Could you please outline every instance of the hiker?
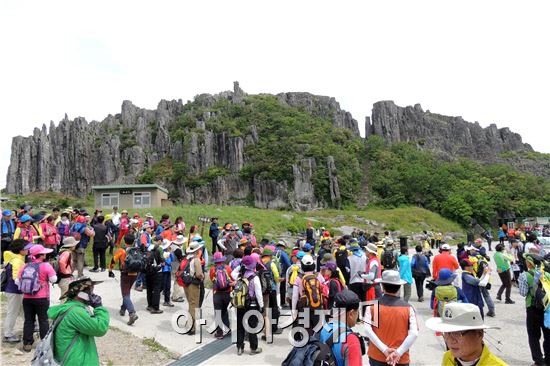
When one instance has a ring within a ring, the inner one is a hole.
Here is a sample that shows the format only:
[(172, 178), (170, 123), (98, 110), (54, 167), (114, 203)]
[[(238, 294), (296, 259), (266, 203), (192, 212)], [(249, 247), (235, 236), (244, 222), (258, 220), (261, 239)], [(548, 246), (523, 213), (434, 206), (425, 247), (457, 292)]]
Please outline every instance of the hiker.
[(525, 261), (523, 255), (524, 254), (523, 249), (523, 244), (518, 241), (519, 240), (514, 239), (511, 244), (510, 250), (513, 257), (513, 262), (511, 266), (513, 273), (513, 277), (512, 282), (515, 287), (518, 287), (518, 281), (520, 273), (524, 271), (526, 267)]
[(447, 244), (442, 244), (440, 250), (442, 252), (434, 257), (432, 266), (433, 272), (433, 279), (437, 281), (437, 277), (441, 269), (446, 268), (450, 270), (451, 272), (455, 272), (459, 267), (457, 259), (451, 255), (451, 247)]
[(94, 213), (91, 220), (91, 225), (94, 226), (97, 224), (97, 218), (102, 215), (102, 210), (98, 208), (94, 211)]
[[(139, 238), (139, 244), (135, 244), (135, 245), (139, 247), (143, 253), (147, 253), (149, 249), (154, 246), (153, 239), (156, 237), (153, 233), (152, 227), (148, 224), (144, 224), (143, 229)], [(146, 272), (144, 271), (139, 272), (135, 281), (135, 290), (141, 292), (145, 289), (147, 289), (146, 276)], [(127, 237), (126, 236), (124, 240), (126, 245), (126, 238), (133, 238), (134, 240), (130, 245), (134, 245), (135, 239), (136, 238), (135, 234)]]
[(54, 220), (53, 221), (53, 225), (57, 227), (57, 226), (61, 220), (60, 213), (60, 208), (58, 207), (54, 207), (52, 210), (52, 215)]
[(57, 225), (57, 231), (60, 236), (60, 241), (61, 245), (63, 243), (65, 238), (70, 236), (70, 231), (71, 223), (69, 219), (70, 212), (64, 211), (65, 212), (61, 213), (60, 220), (58, 224)]
[[(213, 304), (215, 315), (215, 321), (217, 325), (215, 336), (218, 339), (223, 339), (224, 335), (224, 328), (229, 332), (230, 325), (229, 320), (228, 309), (231, 299), (230, 295), (234, 282), (231, 278), (231, 268), (225, 263), (226, 259), (221, 252), (216, 252), (213, 256), (212, 261), (213, 265), (210, 269), (210, 279), (213, 284)], [(222, 324), (217, 323), (221, 319)], [(218, 312), (220, 312), (220, 317), (217, 316)]]
[(322, 275), (325, 281), (326, 293), (325, 292), (326, 302), (326, 309), (332, 309), (333, 307), (336, 295), (343, 291), (345, 287), (341, 282), (335, 261), (329, 261), (320, 267)]
[[(270, 289), (267, 289), (267, 301), (264, 301), (264, 310), (268, 308), (271, 309), (271, 314), (273, 322), (269, 331), (268, 330), (267, 324), (271, 324), (271, 322), (266, 322), (266, 334), (281, 334), (283, 330), (282, 328), (278, 328), (278, 320), (280, 315), (277, 300), (277, 288), (280, 282), (280, 276), (279, 269), (273, 261), (274, 248), (271, 246), (266, 246), (263, 250), (261, 257), (261, 259), (267, 271), (271, 272), (270, 281), (271, 279)], [(267, 311), (265, 311), (266, 320), (269, 321), (267, 317)]]
[(292, 304), (293, 289), (296, 284), (296, 281), (300, 279), (303, 274), (301, 267), (301, 260), (306, 253), (300, 251), (296, 249), (292, 251), (291, 260), (292, 264), (291, 265), (286, 272), (285, 281), (287, 283), (286, 296), (286, 303), (291, 306)]
[(483, 235), (487, 242), (488, 246), (488, 250), (491, 251), (492, 251), (492, 247), (491, 246), (493, 238), (493, 236), (490, 229), (484, 232)]
[(412, 273), (410, 259), (408, 255), (408, 247), (400, 247), (400, 254), (398, 258), (397, 257), (399, 271), (400, 275), (400, 278), (407, 282), (403, 286), (403, 298), (405, 302), (409, 302), (411, 295), (411, 287), (413, 279), (412, 277)]
[(327, 344), (334, 335), (335, 328), (339, 330), (339, 334), (338, 341), (332, 343), (331, 350), (336, 362), (337, 366), (362, 366), (362, 356), (365, 350), (365, 346), (362, 337), (351, 330), (356, 325), (359, 313), (360, 300), (355, 293), (349, 290), (344, 290), (334, 296), (334, 306), (337, 310), (330, 322), (324, 325), (319, 337), (320, 342)]
[[(251, 256), (247, 254), (242, 260), (239, 270), (237, 282), (247, 282), (246, 288), (247, 292), (246, 296), (248, 299), (243, 307), (237, 307), (237, 354), (242, 355), (244, 351), (244, 342), (245, 336), (244, 319), (245, 315), (248, 311), (255, 310), (262, 314), (264, 305), (263, 300), (261, 282), (256, 273), (257, 261)], [(257, 334), (248, 333), (248, 338), (250, 345), (250, 355), (258, 354), (262, 352), (262, 348), (258, 346), (258, 339)], [(257, 316), (253, 315), (248, 318), (248, 325), (252, 328), (256, 327), (259, 320)]]
[(105, 257), (108, 244), (108, 232), (107, 227), (104, 223), (105, 217), (101, 215), (96, 217), (96, 223), (93, 227), (95, 233), (93, 243), (93, 253), (94, 267), (89, 272), (98, 272), (99, 267), (103, 273), (106, 269), (106, 257)]
[(218, 218), (216, 217), (212, 217), (210, 226), (209, 231), (209, 237), (211, 238), (212, 244), (212, 249), (211, 254), (213, 254), (218, 250), (217, 245), (218, 237), (220, 233), (219, 227), (218, 224)]
[(252, 247), (257, 247), (257, 241), (255, 236), (252, 232), (253, 224), (245, 221), (242, 225), (242, 236), (247, 238), (249, 242)]
[(444, 308), (442, 317), (438, 318), (431, 318), (426, 321), (426, 327), (442, 334), (448, 350), (444, 353), (441, 365), (449, 366), (470, 365), (484, 366), (506, 366), (507, 364), (491, 353), (487, 346), (483, 340), (485, 329), (492, 329), (497, 328), (484, 325), (479, 309), (474, 304), (460, 303), (448, 303)]
[(13, 239), (21, 239), (25, 240), (30, 243), (36, 243), (40, 237), (38, 233), (31, 225), (32, 219), (30, 215), (24, 214), (19, 218), (18, 223), (13, 236)]
[(42, 231), (42, 229), (41, 225), (46, 218), (45, 213), (47, 212), (43, 211), (40, 211), (40, 212), (36, 214), (31, 216), (32, 220), (31, 219), (31, 224), (30, 226), (37, 235), (39, 237), (35, 238), (35, 243), (43, 245), (45, 237)]
[[(182, 235), (177, 235), (176, 241), (172, 242), (173, 253), (174, 257), (172, 263), (172, 272), (176, 273), (180, 265), (184, 258), (184, 254), (182, 249), (185, 244), (185, 237)], [(172, 287), (172, 293), (171, 298), (172, 302), (184, 302), (184, 292), (182, 286), (179, 285), (177, 281), (177, 276), (174, 276), (174, 281)]]
[(489, 271), (488, 266), (484, 271), (484, 273), (482, 277), (478, 279), (474, 270), (474, 264), (468, 259), (463, 259), (460, 264), (462, 269), (462, 289), (468, 300), (468, 302), (476, 305), (479, 307), (481, 316), (484, 317), (484, 310), (483, 312), (484, 303), (480, 287), (484, 287), (488, 283)]
[(78, 241), (76, 241), (74, 237), (69, 236), (64, 239), (63, 244), (60, 249), (60, 252), (58, 262), (59, 266), (58, 279), (59, 280), (58, 285), (60, 289), (60, 296), (62, 296), (67, 292), (69, 285), (74, 279), (73, 273), (75, 269), (73, 258), (76, 248), (78, 245)]
[(4, 253), (8, 250), (10, 245), (14, 238), (14, 234), (16, 229), (14, 220), (12, 218), (12, 211), (8, 210), (2, 210), (2, 216), (0, 224), (1, 234), (1, 256), (0, 256), (2, 265), (4, 262)]
[(366, 289), (366, 300), (369, 301), (376, 299), (379, 299), (382, 295), (382, 290), (379, 283), (375, 282), (375, 280), (381, 278), (381, 266), (380, 261), (377, 255), (378, 251), (378, 246), (372, 243), (368, 243), (366, 247), (367, 258), (366, 275), (367, 282)]
[(454, 302), (462, 302), (467, 303), (469, 302), (467, 297), (462, 290), (458, 286), (452, 285), (458, 274), (452, 272), (448, 269), (445, 268), (440, 270), (438, 277), (434, 282), (436, 286), (432, 292), (430, 302), (430, 307), (434, 312), (434, 317), (441, 317), (442, 315), (443, 308), (447, 303)]
[[(325, 253), (325, 255), (321, 259), (317, 268), (320, 268), (329, 262), (334, 262), (336, 266), (336, 263), (335, 258), (329, 253)], [(341, 284), (342, 284), (343, 288), (347, 288), (344, 277), (339, 268), (337, 266), (335, 270)]]
[(366, 280), (361, 277), (367, 272), (367, 260), (365, 254), (357, 242), (356, 241), (349, 244), (349, 248), (352, 252), (352, 256), (349, 256), (350, 272), (350, 276), (349, 289), (355, 293), (356, 293), (360, 300), (363, 301), (366, 299)]
[[(124, 209), (121, 213), (119, 220), (119, 229), (118, 236), (116, 242), (116, 247), (120, 246), (121, 241), (128, 232), (129, 230), (129, 224), (130, 224), (128, 215), (128, 211)], [(113, 220), (114, 218), (114, 213), (113, 215)]]
[(35, 327), (35, 321), (38, 316), (40, 339), (44, 338), (49, 328), (47, 312), (49, 307), (50, 293), (50, 287), (48, 282), (53, 284), (57, 282), (57, 276), (55, 271), (49, 262), (45, 262), (45, 256), (53, 251), (46, 248), (39, 244), (35, 244), (29, 249), (29, 253), (31, 262), (21, 268), (15, 281), (19, 289), (23, 294), (23, 308), (25, 318), (23, 332), (23, 351), (30, 352), (34, 341), (33, 334)]
[(443, 238), (443, 234), (439, 231), (435, 234), (436, 244), (436, 248), (440, 248), (440, 247), (443, 242), (442, 243)]
[[(366, 307), (365, 318), (367, 320), (365, 324), (365, 330), (369, 340), (368, 352), (369, 362), (371, 366), (387, 365), (409, 365), (410, 360), (408, 351), (418, 336), (418, 328), (415, 310), (412, 306), (399, 297), (399, 292), (401, 285), (407, 283), (400, 279), (399, 272), (394, 270), (387, 270), (382, 273), (382, 277), (375, 282), (381, 283), (384, 293), (378, 303), (378, 314), (372, 311), (370, 306)], [(372, 327), (375, 315), (378, 315), (378, 327)]]
[(394, 248), (394, 241), (388, 235), (384, 240), (385, 247), (382, 253), (381, 258), (381, 264), (383, 270), (392, 270), (397, 269), (398, 264), (397, 259), (399, 253)]
[(25, 257), (33, 244), (29, 243), (22, 239), (16, 239), (11, 241), (8, 249), (3, 254), (5, 266), (4, 268), (7, 278), (6, 287), (1, 289), (5, 294), (7, 299), (5, 307), (6, 311), (3, 327), (4, 342), (11, 343), (17, 343), (21, 340), (16, 336), (13, 331), (17, 318), (20, 314), (22, 309), (23, 294), (16, 285), (16, 281), (19, 271), (25, 264)]
[(164, 301), (163, 306), (174, 307), (174, 303), (171, 303), (170, 298), (172, 278), (172, 263), (175, 257), (171, 250), (171, 241), (164, 239), (161, 247), (163, 251), (163, 255), (164, 263), (161, 272), (162, 276), (161, 283), (161, 291), (164, 297)]
[(320, 248), (317, 254), (317, 268), (320, 268), (321, 264), (320, 262), (323, 257), (327, 254), (331, 254), (331, 246), (332, 244), (330, 240), (322, 240), (320, 246)]
[(113, 206), (113, 211), (111, 214), (111, 220), (115, 228), (115, 230), (113, 234), (115, 243), (119, 243), (118, 238), (119, 238), (120, 230), (120, 223), (121, 215), (118, 211), (118, 207), (117, 206)]
[(306, 237), (306, 243), (310, 244), (312, 248), (312, 255), (315, 255), (316, 248), (315, 231), (311, 222), (309, 220), (307, 223), (306, 233), (305, 231)]
[(201, 262), (201, 259), (204, 243), (203, 241), (199, 241), (193, 240), (189, 245), (186, 251), (186, 260), (189, 264), (189, 275), (194, 281), (185, 287), (184, 286), (185, 295), (189, 305), (188, 310), (192, 319), (192, 325), (189, 332), (186, 334), (191, 335), (195, 335), (195, 329), (196, 313), (200, 306), (200, 300), (201, 284), (204, 280), (204, 274)]
[(179, 216), (177, 216), (174, 222), (176, 234), (179, 235), (184, 235), (185, 233), (186, 226), (184, 220), (183, 222), (183, 217)]
[[(128, 233), (124, 239), (125, 248), (118, 248), (115, 253), (109, 266), (109, 277), (116, 277), (112, 271), (117, 263), (120, 271), (120, 284), (122, 299), (122, 304), (119, 311), (120, 316), (124, 316), (127, 310), (129, 315), (128, 325), (132, 325), (138, 318), (134, 305), (131, 299), (131, 289), (133, 284), (138, 276), (138, 272), (130, 271), (126, 268), (126, 263), (131, 267), (138, 268), (139, 264), (135, 263), (140, 261), (142, 257), (142, 252), (133, 246), (134, 240), (133, 234)], [(126, 259), (128, 254), (130, 254), (128, 262)]]
[(276, 249), (275, 258), (279, 260), (280, 266), (280, 281), (278, 285), (279, 288), (280, 304), (281, 307), (287, 307), (287, 304), (285, 303), (286, 295), (286, 286), (287, 288), (286, 279), (286, 274), (291, 265), (291, 262), (287, 253), (285, 250), (287, 244), (283, 240), (279, 240), (276, 244)]
[(60, 238), (56, 228), (54, 224), (54, 217), (51, 215), (49, 215), (44, 222), (43, 221), (40, 225), (44, 238), (43, 245), (47, 248), (52, 249), (52, 252), (49, 257), (51, 256), (55, 257), (57, 254), (57, 248), (60, 242)]
[[(110, 319), (108, 309), (102, 306), (102, 298), (93, 292), (95, 286), (103, 281), (93, 281), (87, 276), (74, 281), (69, 285), (69, 289), (65, 295), (65, 303), (51, 307), (48, 311), (48, 317), (54, 321), (54, 359), (62, 365), (99, 365), (99, 358), (94, 338), (104, 336), (109, 329), (109, 323)], [(89, 307), (93, 308), (90, 312)], [(129, 350), (120, 350), (124, 352)]]
[(506, 235), (502, 227), (499, 227), (498, 232), (499, 243), (504, 245), (504, 241), (506, 237)]
[[(474, 274), (477, 278), (481, 278), (484, 273), (486, 268), (489, 268), (490, 273), (490, 268), (488, 262), (489, 258), (486, 254), (485, 248), (481, 247), (476, 247), (471, 245), (471, 246), (464, 248), (470, 253), (468, 258), (473, 264)], [(488, 284), (480, 287), (480, 290), (484, 300), (489, 310), (486, 315), (490, 317), (495, 317), (495, 308), (494, 303), (488, 290), (491, 288), (491, 280), (489, 275), (488, 277)], [(480, 244), (480, 240), (478, 243)]]
[(323, 303), (321, 286), (324, 281), (323, 277), (319, 274), (315, 273), (315, 263), (311, 255), (304, 255), (301, 260), (302, 277), (296, 279), (292, 295), (292, 314), (294, 319), (298, 321), (298, 313), (309, 313), (309, 317), (305, 316), (305, 319), (309, 319), (309, 323), (304, 326), (310, 335), (314, 334), (314, 329), (319, 323), (320, 317), (316, 310), (322, 310)]
[[(542, 286), (541, 277), (544, 276), (548, 282), (550, 279), (550, 274), (540, 268), (543, 258), (534, 254), (524, 254), (526, 266), (526, 270), (519, 275), (519, 292), (521, 296), (525, 297), (526, 317), (526, 323), (529, 346), (534, 364), (542, 366), (546, 364), (550, 361), (550, 329), (544, 325), (545, 309), (544, 299), (547, 294)], [(541, 333), (544, 339), (542, 351), (540, 346)]]
[(419, 303), (424, 301), (423, 293), (424, 291), (424, 282), (427, 277), (431, 276), (430, 268), (427, 257), (422, 253), (422, 249), (421, 245), (417, 245), (415, 248), (416, 253), (413, 256), (411, 260), (411, 265), (412, 275), (415, 281), (415, 285)]
[(512, 304), (516, 303), (511, 299), (511, 290), (512, 286), (511, 279), (511, 273), (510, 271), (511, 267), (510, 263), (515, 259), (509, 254), (504, 251), (504, 244), (498, 244), (495, 248), (496, 251), (493, 257), (496, 265), (498, 274), (501, 280), (502, 284), (497, 293), (496, 299), (500, 301), (502, 300), (502, 294), (506, 289), (505, 298), (505, 304)]
[(80, 234), (79, 244), (75, 252), (75, 256), (76, 268), (78, 273), (78, 277), (82, 277), (85, 259), (85, 253), (90, 239), (94, 237), (94, 232), (92, 228), (87, 225), (87, 218), (84, 216), (77, 216), (75, 224), (74, 223), (71, 229), (71, 232)]
[(161, 247), (163, 240), (161, 236), (156, 236), (153, 241), (153, 246), (149, 247), (146, 254), (147, 260), (145, 271), (145, 276), (147, 284), (147, 306), (146, 310), (153, 314), (160, 314), (164, 312), (160, 308), (160, 294), (162, 282), (162, 273), (161, 273), (164, 263), (163, 251)]

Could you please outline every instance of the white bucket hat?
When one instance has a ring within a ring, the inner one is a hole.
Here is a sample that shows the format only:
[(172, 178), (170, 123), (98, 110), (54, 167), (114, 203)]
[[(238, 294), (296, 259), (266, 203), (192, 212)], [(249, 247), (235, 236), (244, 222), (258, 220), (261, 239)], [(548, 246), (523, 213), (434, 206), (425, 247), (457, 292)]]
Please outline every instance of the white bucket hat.
[(434, 331), (446, 333), (479, 329), (501, 329), (497, 327), (485, 325), (478, 306), (473, 304), (453, 302), (445, 305), (443, 311), (443, 316), (439, 318), (430, 318), (425, 323), (426, 327)]
[(180, 246), (187, 242), (187, 237), (185, 237), (182, 235), (177, 235), (176, 240), (172, 243)]
[(187, 254), (193, 253), (197, 251), (203, 247), (202, 242), (196, 241), (192, 241), (186, 251)]
[(385, 270), (382, 274), (382, 278), (379, 278), (375, 279), (375, 282), (378, 283), (396, 285), (403, 285), (407, 283), (407, 282), (401, 279), (400, 276), (399, 272), (394, 270)]
[(169, 240), (164, 238), (163, 243), (161, 246), (162, 249), (165, 250), (173, 243)]
[(441, 250), (451, 250), (451, 246), (450, 248), (449, 244), (442, 244), (441, 246)]
[(366, 251), (371, 253), (373, 254), (377, 254), (377, 245), (373, 244), (374, 243), (370, 243), (365, 247)]

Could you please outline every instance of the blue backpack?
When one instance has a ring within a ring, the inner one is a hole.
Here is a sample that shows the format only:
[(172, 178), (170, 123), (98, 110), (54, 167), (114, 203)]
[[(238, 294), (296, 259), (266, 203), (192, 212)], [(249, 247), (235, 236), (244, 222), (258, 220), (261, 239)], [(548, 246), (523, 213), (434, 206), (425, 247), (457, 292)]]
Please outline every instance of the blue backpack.
[(23, 294), (27, 294), (34, 295), (41, 289), (40, 281), (39, 280), (40, 266), (42, 262), (36, 263), (30, 263), (25, 266), (22, 273), (21, 277), (17, 279), (17, 284), (19, 289)]

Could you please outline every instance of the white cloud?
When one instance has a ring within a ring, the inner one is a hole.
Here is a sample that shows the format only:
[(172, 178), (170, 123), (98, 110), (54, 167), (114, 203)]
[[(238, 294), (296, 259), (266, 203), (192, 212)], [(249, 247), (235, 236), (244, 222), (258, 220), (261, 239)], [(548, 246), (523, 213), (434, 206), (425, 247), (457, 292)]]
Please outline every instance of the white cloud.
[(212, 1), (190, 2), (175, 1), (139, 2), (135, 1), (53, 2), (6, 0), (0, 6), (0, 102), (2, 112), (0, 140), (0, 186), (4, 186), (10, 151), (11, 138), (16, 135), (30, 135), (34, 127), (61, 119), (66, 111), (71, 119), (77, 116), (100, 120), (110, 113), (118, 113), (123, 99), (130, 99), (138, 106), (154, 108), (160, 99), (190, 99), (202, 92), (214, 93), (231, 88), (233, 80), (239, 80), (243, 89), (249, 93), (293, 91), (304, 91), (333, 96), (359, 121), (361, 129), (373, 103), (390, 98), (400, 105), (422, 104), (423, 108), (442, 114), (463, 116), (468, 121), (479, 121), (483, 127), (493, 123), (520, 133), (537, 151), (550, 152), (546, 139), (550, 131), (546, 110), (547, 88), (550, 82), (548, 39), (550, 25), (545, 18), (549, 8), (548, 2), (466, 1), (454, 4), (438, 1), (347, 2), (309, 1)]

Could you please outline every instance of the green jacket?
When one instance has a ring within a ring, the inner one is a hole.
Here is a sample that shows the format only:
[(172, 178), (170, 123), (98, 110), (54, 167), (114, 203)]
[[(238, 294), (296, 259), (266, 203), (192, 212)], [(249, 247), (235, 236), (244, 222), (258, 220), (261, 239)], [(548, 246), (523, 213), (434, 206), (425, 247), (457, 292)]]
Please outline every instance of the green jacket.
[(69, 300), (62, 304), (50, 307), (48, 311), (48, 317), (54, 320), (65, 311), (71, 308), (56, 328), (54, 341), (55, 345), (54, 355), (56, 360), (60, 363), (65, 352), (71, 343), (75, 335), (78, 334), (76, 341), (66, 357), (65, 365), (70, 366), (74, 365), (83, 366), (99, 365), (99, 360), (94, 337), (100, 337), (105, 335), (108, 331), (110, 318), (107, 309), (101, 306), (94, 309), (94, 315), (90, 315), (85, 305), (77, 300)]
[(513, 261), (513, 257), (510, 255), (506, 253), (500, 252), (497, 251), (494, 255), (494, 260), (497, 267), (497, 269), (501, 270), (503, 272), (508, 271), (510, 268), (510, 262)]

